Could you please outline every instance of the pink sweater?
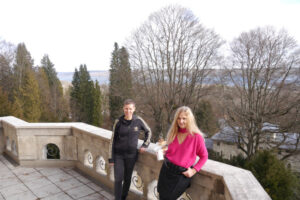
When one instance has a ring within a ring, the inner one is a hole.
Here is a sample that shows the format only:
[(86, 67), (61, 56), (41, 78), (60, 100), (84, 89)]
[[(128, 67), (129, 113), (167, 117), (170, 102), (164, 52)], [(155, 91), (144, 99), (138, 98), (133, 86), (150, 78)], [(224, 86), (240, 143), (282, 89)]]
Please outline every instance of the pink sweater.
[[(199, 156), (200, 158), (196, 165), (193, 167), (198, 171), (199, 171), (208, 159), (208, 153), (205, 144), (204, 140), (200, 134), (194, 134), (194, 136), (190, 134), (188, 134), (185, 139), (180, 145), (176, 136), (174, 140), (171, 144), (168, 145), (168, 149), (166, 152), (166, 157), (174, 164), (183, 167), (188, 168), (192, 166), (195, 162), (196, 160), (196, 156)], [(181, 134), (183, 133), (178, 133)]]

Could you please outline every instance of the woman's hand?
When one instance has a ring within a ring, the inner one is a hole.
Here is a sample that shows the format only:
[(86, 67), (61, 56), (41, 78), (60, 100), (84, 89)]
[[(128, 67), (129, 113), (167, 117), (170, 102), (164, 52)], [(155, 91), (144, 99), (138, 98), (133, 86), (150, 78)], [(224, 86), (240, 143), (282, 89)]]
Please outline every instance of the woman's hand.
[(145, 149), (147, 148), (141, 147), (139, 151), (141, 152), (139, 153), (143, 153), (147, 150)]
[(165, 148), (162, 148), (163, 152), (163, 155), (165, 155), (167, 150), (169, 149), (167, 147), (163, 147)]
[(193, 168), (188, 168), (188, 170), (184, 172), (182, 172), (182, 174), (189, 178), (190, 178), (198, 172)]

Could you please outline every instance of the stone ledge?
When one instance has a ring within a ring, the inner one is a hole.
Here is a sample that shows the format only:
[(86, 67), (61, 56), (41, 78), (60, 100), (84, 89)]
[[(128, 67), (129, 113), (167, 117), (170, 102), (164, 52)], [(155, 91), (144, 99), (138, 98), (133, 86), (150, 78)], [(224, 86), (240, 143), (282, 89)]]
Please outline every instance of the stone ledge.
[[(0, 128), (1, 130), (4, 122), (4, 129), (8, 128), (8, 134), (16, 141), (18, 141), (17, 145), (19, 145), (20, 137), (31, 137), (32, 141), (39, 136), (57, 136), (53, 131), (58, 130), (58, 135), (63, 135), (62, 131), (69, 130), (64, 133), (70, 137), (74, 137), (75, 140), (66, 140), (61, 137), (61, 145), (70, 145), (65, 149), (61, 146), (60, 148), (63, 152), (72, 149), (77, 148), (76, 159), (74, 162), (66, 162), (67, 164), (80, 166), (84, 172), (95, 173), (95, 168), (89, 169), (85, 169), (83, 158), (85, 155), (84, 149), (87, 147), (91, 148), (95, 158), (101, 154), (107, 160), (108, 147), (108, 143), (111, 136), (111, 131), (82, 123), (29, 123), (14, 117), (0, 117)], [(194, 177), (192, 186), (188, 191), (192, 192), (191, 196), (195, 199), (199, 195), (203, 192), (206, 194), (206, 198), (212, 200), (216, 199), (249, 200), (269, 200), (271, 199), (250, 171), (235, 167), (222, 163), (210, 160), (208, 160), (199, 173)], [(138, 168), (138, 172), (146, 173), (148, 175), (143, 175), (147, 184), (151, 181), (158, 178), (159, 169), (162, 161), (156, 161), (156, 150), (158, 145), (151, 143), (145, 154), (141, 155), (137, 164)], [(19, 162), (25, 165), (39, 165), (47, 163), (39, 160), (26, 161), (21, 159)], [(112, 184), (107, 176), (105, 179), (108, 185)], [(100, 143), (103, 148), (101, 149), (93, 150), (93, 148), (97, 148)], [(94, 139), (97, 138), (98, 143), (94, 144)], [(139, 140), (139, 147), (143, 141)], [(18, 146), (19, 153), (21, 151), (20, 146)], [(62, 162), (59, 164), (64, 165), (66, 163)], [(83, 138), (88, 138), (88, 140), (83, 140)], [(52, 134), (47, 135), (47, 132)], [(38, 131), (42, 132), (37, 134)]]

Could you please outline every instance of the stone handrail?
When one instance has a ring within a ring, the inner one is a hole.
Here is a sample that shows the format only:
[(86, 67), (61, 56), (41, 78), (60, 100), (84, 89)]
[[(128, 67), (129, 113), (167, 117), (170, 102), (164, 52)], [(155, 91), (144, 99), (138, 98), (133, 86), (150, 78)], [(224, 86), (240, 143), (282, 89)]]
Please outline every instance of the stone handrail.
[[(14, 117), (0, 117), (0, 153), (4, 152), (22, 166), (39, 167), (47, 167), (51, 166), (56, 167), (72, 166), (78, 168), (79, 170), (110, 188), (113, 188), (113, 169), (107, 164), (109, 143), (111, 136), (111, 131), (103, 129), (83, 123), (29, 123)], [(193, 177), (191, 186), (183, 195), (180, 199), (223, 200), (267, 200), (271, 199), (250, 171), (235, 167), (215, 161), (208, 160), (200, 172)], [(151, 143), (146, 153), (140, 155), (134, 170), (130, 192), (130, 199), (157, 199), (158, 195), (156, 189), (157, 181), (162, 161), (157, 161), (155, 150), (157, 148), (156, 144)], [(47, 144), (54, 144), (59, 150), (60, 159), (48, 159), (48, 153)]]

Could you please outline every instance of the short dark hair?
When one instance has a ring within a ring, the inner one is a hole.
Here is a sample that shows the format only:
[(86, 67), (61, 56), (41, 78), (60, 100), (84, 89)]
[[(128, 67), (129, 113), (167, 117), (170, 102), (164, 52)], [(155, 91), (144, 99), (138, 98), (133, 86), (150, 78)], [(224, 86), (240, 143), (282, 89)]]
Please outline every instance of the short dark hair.
[(135, 102), (131, 99), (126, 99), (123, 104), (123, 106), (127, 105), (132, 104), (135, 106)]

